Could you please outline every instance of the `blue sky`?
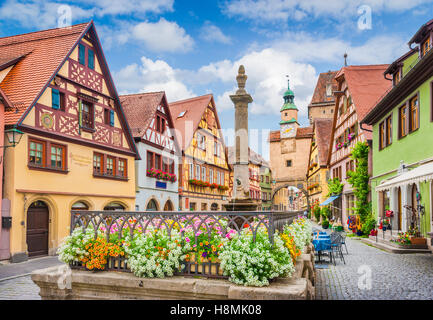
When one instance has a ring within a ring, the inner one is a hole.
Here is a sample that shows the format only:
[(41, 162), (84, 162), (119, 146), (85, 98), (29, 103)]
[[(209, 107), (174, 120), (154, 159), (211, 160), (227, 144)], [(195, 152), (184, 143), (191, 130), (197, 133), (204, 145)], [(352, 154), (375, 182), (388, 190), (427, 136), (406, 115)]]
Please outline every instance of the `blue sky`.
[[(70, 14), (72, 25), (94, 19), (119, 94), (165, 90), (169, 101), (173, 101), (213, 92), (223, 128), (232, 128), (234, 111), (228, 96), (235, 91), (235, 76), (239, 64), (244, 64), (248, 78), (246, 88), (255, 100), (250, 107), (250, 128), (260, 130), (277, 130), (282, 97), (287, 85), (285, 75), (289, 75), (291, 86), (296, 95), (295, 102), (300, 110), (299, 117), (301, 125), (307, 125), (307, 106), (311, 98), (319, 73), (339, 69), (343, 64), (343, 53), (348, 52), (348, 64), (367, 64), (390, 63), (408, 50), (407, 42), (420, 26), (432, 18), (433, 0), (304, 0), (236, 0), (232, 1), (216, 0), (199, 1), (195, 0), (78, 0), (72, 1), (8, 0), (0, 2), (0, 37), (57, 27), (59, 16), (66, 12)], [(371, 11), (371, 29), (360, 29), (357, 21), (365, 16), (365, 11), (358, 12), (362, 5)], [(252, 141), (252, 147), (267, 157), (267, 151)]]

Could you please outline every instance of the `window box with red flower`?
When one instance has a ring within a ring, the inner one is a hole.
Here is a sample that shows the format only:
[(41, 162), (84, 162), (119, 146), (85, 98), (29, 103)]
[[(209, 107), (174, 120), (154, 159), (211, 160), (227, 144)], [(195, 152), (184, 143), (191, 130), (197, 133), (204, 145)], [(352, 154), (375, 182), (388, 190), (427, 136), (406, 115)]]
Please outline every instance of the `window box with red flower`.
[(164, 180), (174, 182), (176, 182), (177, 178), (176, 174), (174, 174), (160, 170), (160, 169), (151, 168), (150, 171), (148, 168), (147, 172), (147, 176), (150, 177), (152, 177), (160, 180)]

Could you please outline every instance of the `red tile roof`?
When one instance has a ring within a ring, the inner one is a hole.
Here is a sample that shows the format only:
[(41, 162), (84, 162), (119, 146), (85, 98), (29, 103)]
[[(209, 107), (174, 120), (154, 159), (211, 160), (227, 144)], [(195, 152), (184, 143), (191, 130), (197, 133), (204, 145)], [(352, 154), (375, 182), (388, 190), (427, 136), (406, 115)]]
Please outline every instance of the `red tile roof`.
[[(383, 64), (381, 65), (347, 66), (342, 68), (339, 72), (336, 77), (338, 79), (343, 76), (347, 83), (349, 91), (352, 97), (352, 100), (356, 109), (358, 120), (361, 121), (376, 104), (382, 96), (392, 88), (392, 81), (386, 80), (384, 77), (384, 72), (390, 66), (387, 64)], [(367, 131), (364, 131), (367, 139), (371, 139), (371, 133)], [(366, 125), (365, 128), (371, 130), (371, 127)]]
[(271, 131), (269, 135), (269, 142), (275, 142), (280, 141), (280, 131)]
[(144, 134), (150, 123), (153, 118), (159, 104), (161, 104), (163, 99), (165, 95), (165, 92), (153, 92), (149, 93), (144, 93), (125, 95), (119, 96), (120, 101), (125, 114), (134, 137), (143, 137)]
[(337, 83), (335, 80), (335, 75), (336, 75), (338, 71), (329, 71), (324, 73), (320, 73), (317, 82), (310, 104), (310, 106), (313, 104), (332, 102), (335, 100), (334, 95), (328, 96), (326, 94), (326, 86), (328, 83), (332, 83), (333, 87), (333, 91), (338, 89), (337, 88)]
[[(215, 105), (212, 93), (201, 96), (170, 103), (169, 106), (176, 131), (176, 137), (183, 151), (187, 149), (193, 138), (194, 134), (207, 107), (211, 102), (214, 107)], [(219, 123), (217, 118), (218, 127), (220, 128)], [(183, 116), (179, 117), (183, 112)]]
[(298, 127), (297, 130), (296, 134), (296, 138), (311, 138), (313, 134), (313, 127), (311, 126), (307, 127)]
[(328, 154), (332, 130), (333, 119), (328, 119), (324, 118), (322, 119), (316, 119), (314, 122), (315, 141), (318, 149), (319, 161), (319, 166), (326, 166), (327, 162)]
[(8, 108), (5, 114), (5, 124), (16, 124), (28, 107), (30, 107), (50, 79), (55, 73), (83, 33), (92, 22), (66, 27), (41, 31), (8, 37), (0, 38), (0, 64), (4, 65), (11, 61), (16, 60), (15, 65), (10, 71), (1, 83), (0, 87), (12, 103), (13, 108)]

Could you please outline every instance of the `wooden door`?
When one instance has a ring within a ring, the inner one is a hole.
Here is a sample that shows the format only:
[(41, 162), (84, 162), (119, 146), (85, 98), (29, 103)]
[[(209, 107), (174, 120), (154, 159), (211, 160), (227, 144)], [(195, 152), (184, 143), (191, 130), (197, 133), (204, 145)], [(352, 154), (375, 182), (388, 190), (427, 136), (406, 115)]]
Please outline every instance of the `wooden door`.
[(28, 253), (29, 257), (39, 256), (44, 255), (48, 255), (48, 240), (49, 218), (49, 211), (47, 206), (44, 202), (40, 201), (35, 201), (29, 208), (27, 214), (27, 241)]
[(401, 193), (401, 189), (399, 186), (398, 191), (398, 230), (402, 230), (402, 210)]

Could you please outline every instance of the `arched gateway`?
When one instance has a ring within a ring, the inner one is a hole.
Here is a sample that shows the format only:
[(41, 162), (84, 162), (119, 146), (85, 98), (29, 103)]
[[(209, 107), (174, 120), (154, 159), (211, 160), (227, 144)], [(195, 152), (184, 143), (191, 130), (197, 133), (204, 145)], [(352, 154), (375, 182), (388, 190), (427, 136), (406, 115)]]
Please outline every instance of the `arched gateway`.
[(299, 184), (298, 186), (296, 186), (292, 183), (286, 183), (288, 184), (284, 184), (280, 185), (273, 190), (271, 198), (271, 208), (274, 208), (274, 199), (276, 194), (281, 190), (285, 188), (294, 187), (296, 188), (305, 195), (307, 202), (307, 211), (310, 211), (310, 203), (308, 191), (303, 188), (304, 187), (299, 188)]

